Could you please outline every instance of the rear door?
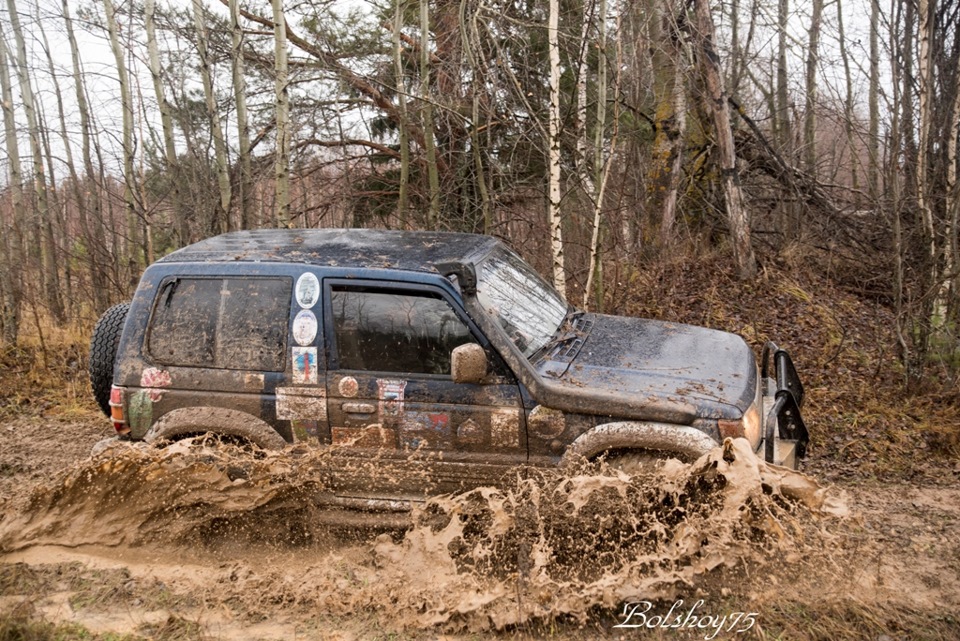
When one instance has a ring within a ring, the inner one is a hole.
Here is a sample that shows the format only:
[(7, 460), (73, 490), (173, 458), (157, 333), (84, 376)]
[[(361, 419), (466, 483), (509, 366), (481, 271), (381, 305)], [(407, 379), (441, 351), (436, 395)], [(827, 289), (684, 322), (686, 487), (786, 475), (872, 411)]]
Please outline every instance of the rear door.
[(445, 291), (433, 286), (391, 282), (324, 279), (327, 374), (327, 409), (334, 448), (353, 458), (364, 468), (341, 488), (341, 495), (411, 498), (428, 493), (457, 491), (498, 480), (509, 468), (527, 461), (526, 435), (518, 383), (486, 344), (493, 372), (482, 385), (453, 383), (450, 373), (451, 353), (456, 346), (470, 342), (485, 343), (460, 306)]

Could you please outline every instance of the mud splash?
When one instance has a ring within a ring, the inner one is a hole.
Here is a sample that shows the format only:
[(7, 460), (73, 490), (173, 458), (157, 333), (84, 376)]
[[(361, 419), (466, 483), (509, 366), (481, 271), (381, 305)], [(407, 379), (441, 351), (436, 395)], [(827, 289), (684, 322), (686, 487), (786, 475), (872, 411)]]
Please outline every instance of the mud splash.
[[(846, 508), (809, 477), (760, 462), (744, 440), (729, 440), (691, 465), (672, 460), (634, 477), (600, 464), (569, 472), (522, 470), (502, 488), (483, 487), (460, 495), (433, 497), (411, 515), (412, 526), (404, 533), (384, 534), (361, 543), (334, 542), (312, 498), (328, 489), (327, 453), (303, 450), (283, 453), (252, 451), (193, 438), (162, 449), (139, 446), (114, 447), (68, 471), (58, 483), (35, 493), (19, 513), (0, 523), (0, 553), (42, 545), (205, 546), (249, 547), (248, 554), (222, 566), (214, 579), (220, 600), (250, 609), (302, 607), (338, 615), (375, 611), (402, 626), (479, 630), (571, 617), (584, 620), (596, 609), (616, 611), (627, 601), (670, 599), (708, 583), (723, 568), (788, 561), (819, 531), (820, 515), (843, 516)], [(275, 567), (255, 561), (257, 547), (311, 551), (302, 561)]]

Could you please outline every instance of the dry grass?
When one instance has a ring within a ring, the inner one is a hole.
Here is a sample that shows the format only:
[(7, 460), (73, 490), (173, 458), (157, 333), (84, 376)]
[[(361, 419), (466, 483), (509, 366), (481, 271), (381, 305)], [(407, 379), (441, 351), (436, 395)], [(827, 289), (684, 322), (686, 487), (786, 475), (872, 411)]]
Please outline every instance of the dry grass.
[(69, 418), (82, 418), (97, 414), (97, 409), (92, 397), (87, 369), (91, 326), (72, 325), (61, 327), (41, 316), (39, 323), (26, 323), (22, 325), (20, 339), (17, 345), (0, 348), (0, 418), (8, 418), (20, 415), (45, 415)]

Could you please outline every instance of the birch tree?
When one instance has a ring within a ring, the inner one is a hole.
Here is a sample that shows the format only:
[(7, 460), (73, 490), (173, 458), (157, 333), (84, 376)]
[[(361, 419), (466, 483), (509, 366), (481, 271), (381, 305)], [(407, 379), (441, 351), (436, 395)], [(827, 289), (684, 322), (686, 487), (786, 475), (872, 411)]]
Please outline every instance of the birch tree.
[(200, 65), (200, 74), (204, 92), (207, 118), (214, 144), (215, 167), (219, 192), (219, 204), (220, 214), (217, 218), (221, 231), (229, 231), (230, 225), (231, 187), (226, 145), (213, 85), (212, 69), (208, 49), (208, 39), (203, 8), (202, 0), (192, 0), (193, 15), (196, 34), (196, 43)]
[(879, 110), (879, 87), (880, 65), (879, 42), (879, 23), (880, 13), (879, 0), (870, 0), (869, 47), (868, 132), (868, 193), (875, 202), (879, 198), (880, 162)]
[(229, 0), (229, 6), (231, 33), (231, 56), (233, 87), (236, 108), (239, 175), (238, 187), (239, 213), (239, 229), (250, 229), (251, 222), (250, 199), (253, 182), (251, 159), (251, 147), (246, 94), (247, 90), (244, 59), (244, 34), (240, 19), (239, 0)]
[(398, 189), (397, 214), (402, 226), (406, 223), (408, 211), (408, 193), (410, 153), (407, 129), (407, 108), (405, 75), (402, 55), (401, 34), (404, 21), (403, 17), (405, 4), (404, 0), (395, 0), (394, 11), (394, 21), (392, 27), (392, 37), (394, 70), (396, 77), (396, 91), (400, 118), (398, 124), (398, 141), (400, 157), (400, 171)]
[[(99, 187), (95, 185), (84, 191), (84, 198), (79, 205), (85, 211), (89, 210), (90, 216), (86, 217), (87, 227), (83, 228), (91, 274), (91, 283), (96, 311), (102, 312), (109, 306), (110, 300), (105, 271), (109, 260), (103, 240), (105, 231), (103, 223), (102, 204)], [(70, 50), (77, 109), (80, 121), (81, 150), (86, 184), (91, 185), (96, 182), (98, 174), (94, 167), (92, 148), (92, 130), (80, 55), (67, 0), (63, 0), (62, 8), (64, 23)]]
[(420, 26), (421, 34), (420, 49), (421, 99), (422, 103), (421, 110), (422, 117), (429, 191), (429, 201), (427, 221), (427, 229), (433, 229), (439, 221), (440, 203), (440, 192), (439, 177), (434, 130), (433, 108), (430, 85), (429, 9), (428, 0), (420, 0)]
[(125, 61), (125, 52), (120, 42), (116, 13), (112, 0), (103, 0), (110, 42), (118, 73), (121, 101), (123, 127), (122, 138), (124, 200), (128, 231), (127, 247), (128, 259), (128, 281), (130, 290), (135, 289), (139, 275), (139, 267), (141, 263), (139, 256), (139, 224), (136, 199), (133, 183), (135, 178), (134, 167), (135, 155), (134, 132), (134, 110)]
[(560, 57), (558, 36), (559, 26), (559, 0), (549, 0), (548, 37), (549, 65), (549, 103), (547, 151), (548, 155), (548, 216), (551, 244), (553, 285), (562, 297), (566, 298), (566, 275), (563, 240), (562, 219), (560, 210), (561, 202), (561, 142), (560, 101), (561, 97), (560, 78)]
[(12, 87), (8, 69), (8, 54), (5, 42), (5, 35), (0, 22), (0, 98), (3, 115), (4, 134), (9, 172), (9, 187), (11, 206), (11, 218), (9, 232), (5, 229), (3, 235), (3, 262), (0, 266), (0, 293), (2, 297), (0, 311), (0, 337), (5, 345), (16, 345), (19, 334), (22, 269), (22, 246), (21, 233), (23, 221), (24, 202), (22, 186), (22, 172), (19, 153)]
[(171, 185), (171, 196), (175, 230), (178, 238), (178, 244), (182, 246), (187, 244), (192, 240), (189, 228), (188, 219), (182, 203), (179, 175), (179, 164), (174, 136), (173, 121), (163, 82), (163, 74), (156, 34), (155, 21), (156, 0), (145, 0), (144, 9), (144, 19), (147, 42), (148, 62), (159, 113), (164, 144), (164, 156), (166, 169), (173, 175), (173, 180), (169, 181)]
[(274, 32), (276, 124), (275, 179), (275, 197), (274, 214), (277, 226), (282, 228), (290, 226), (289, 162), (290, 135), (288, 82), (287, 42), (286, 21), (282, 7), (282, 0), (272, 0)]
[(812, 0), (812, 11), (808, 33), (808, 47), (806, 63), (805, 88), (804, 139), (804, 158), (807, 171), (812, 175), (816, 175), (817, 158), (816, 153), (816, 120), (817, 98), (817, 72), (819, 60), (819, 44), (824, 0)]
[(38, 210), (41, 238), (41, 256), (43, 267), (44, 298), (50, 311), (58, 322), (63, 322), (65, 317), (57, 263), (57, 255), (53, 229), (53, 212), (50, 207), (46, 174), (44, 169), (41, 132), (34, 95), (29, 73), (25, 41), (15, 0), (7, 0), (10, 24), (16, 44), (16, 54), (15, 67), (19, 83), (21, 99), (27, 122), (32, 161), (34, 191)]

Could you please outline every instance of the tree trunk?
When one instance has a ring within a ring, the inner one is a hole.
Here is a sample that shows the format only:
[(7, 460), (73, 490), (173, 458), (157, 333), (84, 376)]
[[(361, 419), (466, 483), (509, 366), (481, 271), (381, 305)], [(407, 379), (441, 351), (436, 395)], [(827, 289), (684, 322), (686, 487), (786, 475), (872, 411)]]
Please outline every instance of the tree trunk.
[(139, 277), (139, 270), (141, 263), (139, 255), (139, 221), (133, 185), (134, 175), (135, 146), (133, 132), (133, 121), (134, 109), (124, 57), (125, 52), (120, 43), (115, 8), (111, 0), (104, 0), (104, 5), (110, 41), (116, 64), (119, 78), (123, 119), (122, 143), (124, 172), (124, 200), (128, 231), (127, 247), (128, 255), (128, 291), (132, 293), (136, 288)]
[(156, 0), (145, 0), (144, 9), (144, 16), (148, 55), (148, 62), (161, 121), (166, 169), (171, 178), (171, 192), (170, 199), (173, 205), (174, 229), (177, 236), (177, 245), (182, 246), (190, 243), (192, 239), (189, 229), (188, 216), (181, 197), (179, 173), (179, 163), (175, 143), (172, 117), (163, 86), (163, 75), (155, 29), (155, 8)]
[(815, 177), (817, 168), (816, 155), (816, 120), (817, 98), (817, 71), (819, 59), (819, 41), (822, 17), (823, 0), (813, 0), (811, 19), (808, 34), (808, 49), (806, 62), (805, 89), (804, 140), (804, 154), (806, 169), (808, 173)]
[(393, 42), (394, 69), (396, 77), (396, 88), (400, 121), (398, 125), (398, 140), (400, 156), (400, 170), (398, 191), (397, 214), (402, 228), (407, 224), (408, 209), (409, 162), (409, 141), (407, 131), (407, 110), (405, 72), (402, 58), (401, 33), (404, 22), (403, 17), (405, 4), (405, 0), (395, 0), (393, 30), (392, 34)]
[(48, 309), (58, 323), (63, 323), (65, 319), (53, 233), (52, 212), (50, 208), (46, 174), (44, 170), (41, 133), (29, 71), (25, 42), (16, 5), (14, 0), (7, 0), (10, 24), (14, 34), (17, 54), (15, 67), (19, 81), (22, 102), (27, 120), (33, 167), (33, 180), (41, 232), (44, 296)]
[(745, 205), (737, 168), (727, 95), (723, 87), (722, 78), (714, 42), (714, 27), (708, 0), (695, 0), (696, 30), (700, 63), (708, 94), (708, 108), (712, 112), (717, 138), (717, 144), (727, 216), (730, 229), (732, 247), (740, 278), (748, 279), (756, 275), (756, 262), (752, 247), (748, 212)]
[(207, 117), (214, 143), (215, 167), (218, 181), (220, 213), (218, 217), (219, 231), (224, 232), (230, 230), (230, 215), (232, 194), (226, 145), (222, 126), (214, 92), (211, 65), (207, 43), (208, 39), (201, 0), (192, 0), (193, 13), (200, 65), (200, 73), (204, 92)]
[(272, 0), (275, 49), (275, 78), (276, 124), (275, 181), (275, 200), (274, 213), (277, 226), (282, 228), (291, 226), (290, 214), (289, 173), (289, 148), (290, 144), (288, 78), (286, 23), (282, 8), (282, 0)]
[(423, 127), (429, 190), (429, 204), (426, 225), (427, 229), (434, 229), (439, 221), (440, 200), (439, 177), (434, 133), (433, 110), (430, 86), (429, 11), (428, 0), (420, 0), (420, 23), (421, 33), (420, 52), (421, 56), (420, 64)]
[(239, 0), (229, 0), (229, 7), (232, 39), (231, 44), (231, 58), (234, 96), (236, 105), (239, 174), (238, 187), (239, 212), (238, 229), (249, 229), (251, 225), (250, 204), (251, 193), (253, 186), (249, 121), (246, 98), (245, 66), (243, 56), (243, 45), (244, 33), (240, 23)]
[(0, 25), (0, 105), (3, 115), (6, 151), (9, 169), (9, 187), (11, 203), (11, 220), (10, 231), (3, 229), (3, 262), (0, 266), (0, 291), (2, 295), (0, 311), (0, 337), (5, 345), (16, 345), (19, 336), (20, 314), (20, 307), (22, 296), (22, 230), (24, 207), (22, 184), (22, 172), (20, 160), (11, 81), (8, 72), (8, 56), (1, 22)]
[(564, 256), (562, 221), (560, 210), (561, 201), (560, 114), (560, 59), (558, 38), (559, 18), (559, 0), (549, 0), (548, 37), (549, 63), (549, 88), (550, 96), (548, 141), (548, 218), (550, 230), (553, 284), (561, 296), (566, 298), (566, 274)]
[(685, 79), (681, 63), (681, 53), (673, 4), (670, 0), (656, 0), (653, 4), (655, 11), (650, 19), (653, 78), (655, 136), (651, 160), (647, 178), (650, 210), (659, 218), (659, 242), (663, 247), (673, 243), (676, 212), (677, 192), (681, 167), (686, 112)]
[(840, 51), (844, 71), (845, 87), (844, 110), (844, 127), (848, 152), (847, 157), (850, 165), (851, 179), (851, 185), (854, 190), (859, 190), (858, 170), (859, 156), (856, 152), (856, 143), (854, 135), (854, 95), (849, 56), (847, 48), (844, 30), (842, 4), (841, 0), (836, 0), (837, 16), (837, 28)]
[(787, 58), (787, 37), (789, 17), (789, 0), (779, 0), (778, 7), (778, 45), (776, 82), (777, 110), (774, 121), (776, 134), (775, 139), (779, 147), (779, 152), (785, 156), (790, 156), (793, 139), (790, 117)]
[(109, 259), (105, 249), (104, 230), (100, 192), (91, 152), (91, 123), (78, 45), (74, 34), (72, 18), (69, 11), (68, 0), (63, 0), (62, 9), (71, 55), (75, 91), (80, 124), (82, 158), (85, 172), (84, 183), (89, 186), (82, 203), (77, 204), (85, 211), (89, 208), (91, 216), (84, 216), (86, 224), (82, 229), (91, 275), (95, 311), (99, 313), (109, 308), (110, 298), (105, 269)]
[(878, 201), (880, 194), (879, 146), (879, 71), (880, 67), (879, 50), (879, 0), (870, 0), (871, 8), (869, 34), (869, 86), (868, 95), (869, 123), (868, 146), (868, 192), (874, 202)]

